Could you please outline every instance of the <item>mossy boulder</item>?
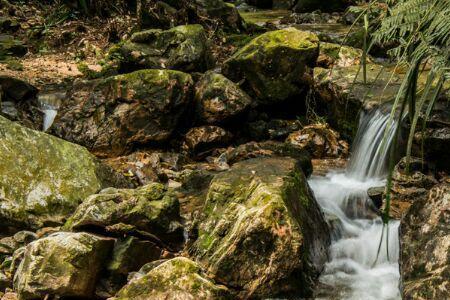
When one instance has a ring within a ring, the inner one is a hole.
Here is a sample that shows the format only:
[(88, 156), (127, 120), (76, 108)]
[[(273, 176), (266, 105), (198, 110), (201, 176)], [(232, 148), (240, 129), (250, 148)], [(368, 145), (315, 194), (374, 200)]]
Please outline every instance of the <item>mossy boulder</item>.
[(204, 23), (208, 26), (214, 28), (219, 24), (224, 30), (236, 32), (244, 31), (246, 29), (246, 25), (239, 12), (233, 4), (220, 0), (194, 0), (187, 3), (188, 11), (195, 17), (189, 19), (190, 23)]
[[(359, 120), (358, 116), (361, 111), (371, 106), (375, 106), (393, 99), (398, 91), (403, 75), (395, 73), (392, 77), (392, 70), (376, 64), (367, 64), (367, 82), (371, 84), (364, 84), (362, 71), (358, 65), (343, 67), (336, 66), (331, 69), (326, 69), (318, 67), (314, 69), (315, 92), (316, 106), (312, 107), (316, 113), (325, 117), (327, 122), (341, 134), (346, 139), (350, 140), (355, 136), (358, 126)], [(390, 82), (388, 86), (386, 82)]]
[(197, 83), (195, 89), (196, 116), (200, 121), (209, 124), (217, 124), (226, 122), (234, 119), (245, 111), (252, 104), (252, 99), (234, 83), (221, 74), (210, 72), (206, 72)]
[(99, 274), (113, 244), (113, 240), (100, 237), (86, 233), (75, 233), (59, 232), (33, 242), (28, 245), (25, 250), (24, 257), (17, 270), (14, 280), (14, 289), (18, 294), (20, 299), (43, 299), (48, 295), (52, 297), (75, 298), (92, 298), (96, 282)]
[(450, 185), (447, 180), (447, 183), (438, 184), (429, 191), (427, 197), (417, 198), (401, 221), (400, 230), (400, 261), (401, 289), (403, 299), (415, 299), (419, 300), (434, 299), (447, 299), (450, 292), (450, 281), (448, 280), (450, 272), (450, 247), (449, 236), (450, 232), (449, 221), (450, 191)]
[(238, 298), (260, 298), (273, 297), (294, 293), (301, 297), (310, 297), (315, 280), (327, 259), (327, 248), (329, 244), (329, 230), (322, 213), (310, 190), (305, 177), (298, 162), (294, 159), (273, 157), (252, 159), (237, 163), (228, 171), (217, 174), (211, 182), (204, 207), (194, 226), (198, 237), (189, 248), (189, 253), (218, 281), (223, 283), (236, 292)]
[(26, 54), (28, 50), (26, 46), (20, 41), (15, 39), (13, 36), (9, 35), (0, 34), (0, 59), (3, 59), (8, 56), (22, 56)]
[(89, 196), (77, 209), (69, 219), (65, 225), (65, 229), (78, 231), (89, 230), (104, 232), (117, 235), (128, 234), (132, 233), (152, 240), (161, 246), (172, 245), (176, 246), (183, 242), (183, 231), (179, 208), (179, 203), (173, 191), (158, 183), (152, 183), (136, 189), (119, 189), (109, 188), (102, 191), (98, 194)]
[(178, 71), (166, 70), (142, 70), (131, 73), (75, 85), (69, 93), (68, 100), (60, 109), (53, 127), (56, 135), (65, 139), (85, 146), (96, 154), (104, 156), (122, 154), (137, 145), (152, 143), (163, 143), (168, 139), (176, 127), (181, 116), (190, 103), (193, 83), (190, 75)]
[(7, 226), (36, 229), (45, 226), (63, 224), (66, 219), (86, 197), (108, 186), (126, 186), (125, 180), (103, 165), (83, 147), (62, 140), (52, 136), (23, 127), (0, 116), (0, 221), (5, 230)]
[(123, 72), (127, 72), (140, 69), (173, 69), (187, 72), (198, 71), (205, 71), (213, 65), (212, 56), (205, 30), (201, 25), (196, 24), (194, 25), (182, 25), (168, 30), (152, 29), (140, 32), (134, 33), (129, 40), (118, 46), (114, 46), (109, 55), (115, 57), (120, 56), (119, 68)]
[(314, 67), (319, 53), (319, 41), (316, 35), (312, 33), (301, 31), (294, 28), (285, 29), (268, 32), (257, 37), (235, 53), (232, 57), (225, 62), (224, 71), (224, 75), (236, 82), (242, 82), (242, 87), (249, 95), (258, 99), (261, 104), (271, 104), (283, 101), (289, 98), (300, 94), (308, 86), (307, 81), (304, 76), (308, 71), (308, 67)]
[(141, 300), (148, 299), (157, 300), (174, 299), (183, 300), (196, 299), (200, 300), (219, 299), (232, 299), (231, 295), (226, 287), (216, 284), (210, 279), (206, 275), (198, 264), (184, 257), (179, 257), (169, 260), (155, 263), (148, 267), (147, 273), (141, 277), (133, 279), (119, 291), (113, 300), (121, 300), (132, 299)]

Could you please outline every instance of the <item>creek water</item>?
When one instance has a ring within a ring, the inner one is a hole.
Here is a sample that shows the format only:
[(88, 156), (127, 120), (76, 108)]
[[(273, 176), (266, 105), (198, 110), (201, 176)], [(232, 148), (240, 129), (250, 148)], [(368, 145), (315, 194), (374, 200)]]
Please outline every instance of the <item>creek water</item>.
[[(352, 154), (346, 170), (336, 171), (331, 171), (325, 176), (314, 176), (308, 181), (327, 219), (332, 226), (332, 243), (330, 249), (330, 259), (319, 279), (320, 283), (316, 299), (388, 300), (395, 299), (401, 299), (398, 285), (399, 277), (398, 254), (399, 256), (398, 221), (390, 221), (388, 226), (383, 226), (382, 220), (373, 210), (373, 205), (367, 194), (367, 190), (371, 187), (384, 186), (387, 173), (387, 167), (389, 147), (392, 143), (396, 124), (387, 128), (389, 116), (381, 110), (377, 109), (362, 116), (357, 135), (354, 142)], [(378, 258), (377, 256), (381, 235), (384, 230), (384, 236)]]

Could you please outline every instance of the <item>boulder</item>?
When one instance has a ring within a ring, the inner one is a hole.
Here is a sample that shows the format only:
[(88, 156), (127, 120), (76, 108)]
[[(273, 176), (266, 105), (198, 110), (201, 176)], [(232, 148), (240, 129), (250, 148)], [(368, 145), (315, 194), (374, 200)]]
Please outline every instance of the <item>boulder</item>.
[(349, 6), (356, 3), (352, 0), (331, 0), (327, 1), (307, 0), (298, 0), (296, 4), (293, 9), (296, 12), (311, 12), (316, 10), (320, 10), (326, 12), (330, 12), (343, 11)]
[[(367, 82), (370, 84), (364, 84), (362, 71), (360, 71), (358, 65), (354, 65), (346, 67), (340, 67), (336, 66), (331, 69), (326, 69), (318, 67), (314, 69), (314, 91), (315, 105), (310, 106), (317, 114), (325, 117), (328, 123), (340, 133), (344, 139), (350, 140), (355, 136), (359, 123), (358, 114), (368, 106), (372, 104), (376, 105), (393, 99), (397, 93), (402, 79), (402, 75), (396, 74), (392, 75), (392, 70), (376, 64), (369, 64), (367, 67)], [(389, 86), (385, 84), (390, 81)]]
[(243, 113), (252, 103), (252, 99), (235, 84), (224, 76), (223, 75), (211, 72), (206, 72), (197, 83), (195, 89), (196, 117), (202, 122), (209, 124), (218, 124), (232, 120), (237, 116)]
[(179, 26), (168, 30), (152, 29), (140, 32), (134, 33), (129, 40), (118, 46), (115, 46), (110, 50), (109, 57), (120, 57), (119, 68), (121, 72), (127, 72), (140, 69), (170, 69), (188, 72), (197, 71), (204, 72), (213, 65), (211, 52), (205, 30), (200, 24)]
[(327, 250), (330, 243), (329, 230), (322, 213), (310, 190), (305, 177), (297, 161), (289, 158), (274, 158), (249, 159), (234, 165), (230, 170), (217, 174), (211, 182), (204, 207), (194, 225), (194, 235), (198, 236), (189, 247), (189, 252), (215, 279), (236, 291), (238, 298), (264, 298), (293, 293), (300, 297), (310, 297), (314, 282), (327, 259)]
[(14, 282), (14, 289), (18, 294), (20, 299), (42, 299), (49, 295), (55, 297), (92, 298), (95, 285), (103, 264), (109, 253), (113, 244), (113, 240), (103, 238), (87, 233), (74, 233), (60, 232), (33, 242), (26, 247), (24, 257), (15, 275)]
[(201, 127), (196, 127), (189, 130), (185, 136), (185, 140), (183, 146), (185, 150), (191, 153), (199, 155), (212, 149), (217, 147), (226, 146), (231, 140), (232, 134), (218, 126), (203, 126)]
[(82, 203), (64, 225), (65, 229), (80, 231), (84, 230), (117, 235), (132, 234), (146, 238), (163, 247), (168, 246), (177, 246), (183, 242), (183, 229), (179, 212), (179, 203), (172, 190), (166, 188), (163, 184), (153, 183), (136, 189), (119, 189), (109, 188), (102, 191), (98, 194), (91, 195)]
[(291, 133), (286, 140), (286, 142), (291, 144), (296, 147), (303, 149), (309, 152), (313, 158), (333, 158), (346, 157), (348, 154), (349, 145), (344, 141), (339, 139), (339, 133), (330, 128), (328, 124), (312, 124), (305, 127), (298, 131)]
[(257, 37), (235, 53), (232, 57), (228, 59), (225, 63), (223, 72), (225, 76), (236, 82), (242, 82), (242, 88), (251, 96), (256, 98), (261, 104), (272, 104), (286, 100), (291, 97), (298, 95), (308, 86), (304, 77), (305, 73), (308, 73), (307, 69), (315, 65), (319, 52), (319, 41), (316, 35), (293, 28), (287, 28), (281, 30), (271, 31)]
[(216, 284), (210, 279), (206, 275), (198, 264), (184, 257), (178, 257), (173, 259), (154, 263), (146, 267), (147, 271), (146, 274), (133, 279), (119, 291), (113, 300), (137, 299), (147, 299), (158, 300), (173, 299), (184, 300), (197, 299), (201, 300), (218, 299), (232, 299), (231, 295), (226, 287)]
[(36, 229), (46, 225), (52, 225), (63, 224), (67, 218), (84, 198), (106, 187), (113, 186), (129, 186), (124, 178), (102, 164), (83, 147), (61, 140), (52, 136), (23, 127), (0, 116), (0, 175), (0, 221), (5, 231), (8, 226), (20, 228), (29, 228)]
[(151, 143), (161, 143), (166, 141), (177, 126), (180, 118), (189, 104), (191, 95), (192, 79), (188, 74), (177, 71), (161, 70), (142, 70), (127, 74), (75, 85), (69, 93), (68, 100), (60, 109), (54, 125), (53, 130), (56, 135), (65, 139), (85, 146), (99, 156), (109, 156), (123, 154), (135, 146)]
[(450, 204), (450, 185), (447, 178), (447, 182), (437, 185), (431, 189), (426, 197), (416, 199), (405, 216), (401, 221), (400, 230), (400, 266), (402, 298), (406, 300), (447, 299), (450, 292), (450, 281), (448, 280), (450, 272), (450, 244), (449, 240), (450, 230), (449, 224)]
[(238, 32), (242, 31), (246, 29), (246, 25), (239, 12), (233, 4), (225, 2), (221, 0), (195, 0), (185, 3), (192, 17), (188, 19), (190, 23), (202, 23), (209, 27), (216, 28), (218, 24), (227, 31)]
[(308, 177), (312, 174), (313, 168), (310, 154), (306, 150), (296, 147), (289, 143), (285, 143), (274, 141), (265, 141), (263, 142), (251, 142), (237, 146), (236, 148), (228, 148), (225, 154), (226, 160), (228, 164), (232, 165), (238, 162), (253, 158), (272, 157), (289, 157), (295, 159), (300, 165), (304, 174)]
[(423, 199), (427, 198), (428, 192), (432, 187), (438, 183), (438, 182), (430, 172), (428, 164), (419, 158), (410, 157), (409, 174), (406, 169), (406, 159), (404, 156), (395, 167), (392, 174), (391, 200), (390, 207), (390, 216), (396, 219), (401, 219), (415, 201), (419, 199)]
[(10, 35), (0, 34), (0, 59), (3, 59), (8, 56), (21, 56), (25, 55), (28, 51), (27, 47), (21, 41), (17, 40), (12, 36)]

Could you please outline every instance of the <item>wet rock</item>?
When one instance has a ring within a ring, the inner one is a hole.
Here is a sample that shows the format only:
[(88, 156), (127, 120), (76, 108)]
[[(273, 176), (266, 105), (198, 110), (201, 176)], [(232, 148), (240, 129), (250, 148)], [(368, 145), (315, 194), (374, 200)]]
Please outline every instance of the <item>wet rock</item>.
[(20, 299), (36, 299), (43, 298), (47, 295), (58, 297), (76, 297), (91, 298), (93, 294), (95, 284), (102, 266), (113, 244), (112, 240), (85, 233), (71, 233), (61, 232), (52, 235), (46, 238), (40, 239), (30, 244), (26, 248), (24, 257), (16, 273), (14, 280), (14, 288), (17, 292)]
[(419, 300), (432, 299), (444, 299), (449, 296), (450, 288), (450, 283), (448, 280), (448, 275), (450, 271), (450, 246), (449, 239), (450, 229), (449, 225), (450, 213), (450, 185), (447, 181), (432, 188), (426, 197), (417, 198), (401, 222), (400, 229), (400, 260), (401, 288), (403, 299), (415, 299)]
[(119, 189), (109, 188), (89, 197), (82, 203), (68, 220), (65, 226), (66, 229), (79, 231), (84, 230), (116, 235), (131, 234), (139, 236), (148, 239), (162, 247), (169, 246), (177, 247), (183, 240), (183, 230), (179, 213), (179, 203), (172, 190), (168, 189), (161, 184), (156, 183), (152, 183), (136, 189)]
[(241, 114), (251, 105), (252, 99), (235, 84), (230, 80), (223, 76), (223, 75), (211, 72), (208, 72), (201, 77), (195, 88), (196, 114), (200, 121), (209, 124), (219, 124), (228, 121)]
[(427, 164), (419, 158), (411, 157), (409, 169), (409, 174), (407, 170), (406, 158), (402, 158), (399, 163), (395, 167), (392, 176), (391, 201), (390, 216), (396, 219), (400, 219), (408, 210), (411, 205), (417, 200), (426, 198), (429, 190), (438, 183), (434, 176), (429, 174), (429, 169)]
[(271, 104), (283, 101), (300, 93), (308, 86), (304, 77), (309, 65), (311, 67), (315, 65), (319, 51), (319, 41), (316, 35), (298, 30), (294, 28), (288, 28), (282, 30), (272, 31), (261, 35), (257, 37), (235, 53), (232, 57), (225, 62), (224, 71), (224, 75), (236, 82), (242, 82), (242, 88), (261, 103), (266, 104)]
[(348, 144), (344, 141), (339, 139), (339, 133), (330, 128), (328, 124), (314, 124), (306, 126), (300, 130), (290, 134), (286, 140), (286, 142), (291, 144), (296, 147), (306, 150), (310, 153), (313, 158), (331, 158), (346, 157), (348, 154)]
[(296, 12), (311, 12), (316, 10), (320, 10), (326, 12), (330, 12), (341, 11), (345, 10), (348, 6), (352, 5), (356, 1), (348, 0), (332, 0), (328, 1), (304, 0), (299, 0), (296, 4), (293, 9)]
[(126, 180), (101, 163), (84, 148), (64, 141), (46, 134), (25, 128), (0, 116), (0, 174), (8, 174), (0, 177), (0, 220), (4, 229), (8, 226), (20, 228), (29, 228), (36, 229), (46, 225), (62, 224), (84, 198), (108, 186), (128, 186)]
[(310, 296), (312, 285), (327, 259), (327, 247), (330, 241), (328, 229), (318, 205), (312, 195), (299, 165), (293, 158), (262, 158), (248, 160), (235, 164), (230, 170), (217, 174), (211, 182), (203, 211), (196, 221), (195, 226), (198, 237), (189, 248), (189, 253), (204, 266), (209, 273), (229, 287), (236, 290), (239, 298), (264, 298), (294, 292), (299, 296)]
[(311, 156), (307, 151), (294, 146), (292, 144), (272, 141), (259, 142), (261, 143), (251, 142), (240, 145), (237, 147), (228, 149), (225, 153), (226, 160), (228, 164), (232, 165), (238, 162), (253, 158), (266, 157), (289, 157), (298, 161), (301, 167), (303, 172), (307, 177), (312, 174), (312, 169)]
[(210, 279), (206, 275), (198, 264), (184, 257), (178, 257), (173, 259), (152, 264), (146, 267), (147, 273), (132, 280), (119, 291), (113, 300), (130, 299), (153, 299), (157, 300), (170, 299), (177, 299), (181, 300), (196, 299), (202, 300), (211, 299), (232, 299), (231, 295), (226, 287), (216, 284)]
[(369, 197), (372, 201), (375, 207), (379, 209), (380, 209), (383, 203), (383, 198), (385, 190), (385, 187), (383, 186), (379, 187), (373, 187), (368, 189), (367, 193)]
[(69, 93), (67, 102), (60, 109), (53, 130), (56, 135), (65, 139), (85, 146), (90, 150), (101, 156), (107, 156), (123, 154), (136, 145), (165, 142), (169, 138), (190, 101), (192, 82), (190, 75), (178, 71), (158, 70), (142, 70), (128, 74), (116, 76), (101, 80), (75, 85)]
[(2, 75), (0, 78), (0, 83), (2, 94), (2, 101), (6, 101), (19, 102), (24, 101), (28, 99), (36, 97), (37, 93), (38, 93), (38, 89), (32, 85), (22, 80), (13, 77)]
[(10, 35), (0, 34), (0, 58), (4, 58), (8, 56), (21, 56), (25, 55), (28, 51), (27, 47), (21, 41), (17, 40), (12, 36)]
[(183, 146), (184, 149), (191, 153), (195, 155), (204, 155), (205, 152), (214, 148), (227, 145), (230, 141), (232, 136), (229, 132), (217, 126), (203, 126), (201, 127), (196, 127), (189, 130), (185, 136), (185, 140)]
[(203, 72), (213, 65), (208, 40), (205, 31), (201, 25), (195, 25), (186, 25), (180, 26), (167, 30), (152, 29), (140, 32), (134, 33), (131, 38), (120, 46), (114, 46), (110, 52), (109, 56), (117, 56), (116, 53), (120, 55), (120, 71), (127, 72), (140, 69), (173, 69), (187, 72), (198, 71)]

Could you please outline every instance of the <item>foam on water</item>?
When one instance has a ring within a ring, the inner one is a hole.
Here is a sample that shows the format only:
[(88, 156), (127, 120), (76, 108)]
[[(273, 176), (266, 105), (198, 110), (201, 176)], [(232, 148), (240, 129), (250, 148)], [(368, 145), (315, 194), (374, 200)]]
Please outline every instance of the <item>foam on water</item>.
[[(399, 222), (391, 221), (387, 227), (383, 227), (382, 219), (371, 212), (371, 201), (367, 194), (367, 188), (385, 185), (389, 147), (394, 137), (395, 123), (387, 131), (387, 139), (384, 139), (389, 116), (376, 109), (371, 113), (362, 117), (360, 127), (356, 138), (352, 155), (347, 170), (340, 172), (331, 172), (322, 177), (312, 177), (309, 182), (317, 200), (328, 219), (334, 224), (333, 240), (330, 250), (330, 258), (320, 279), (322, 288), (325, 292), (319, 290), (319, 299), (386, 300), (401, 299), (398, 286), (399, 278), (398, 257), (399, 249), (398, 230)], [(383, 230), (385, 231), (380, 253), (376, 260), (381, 235)]]

